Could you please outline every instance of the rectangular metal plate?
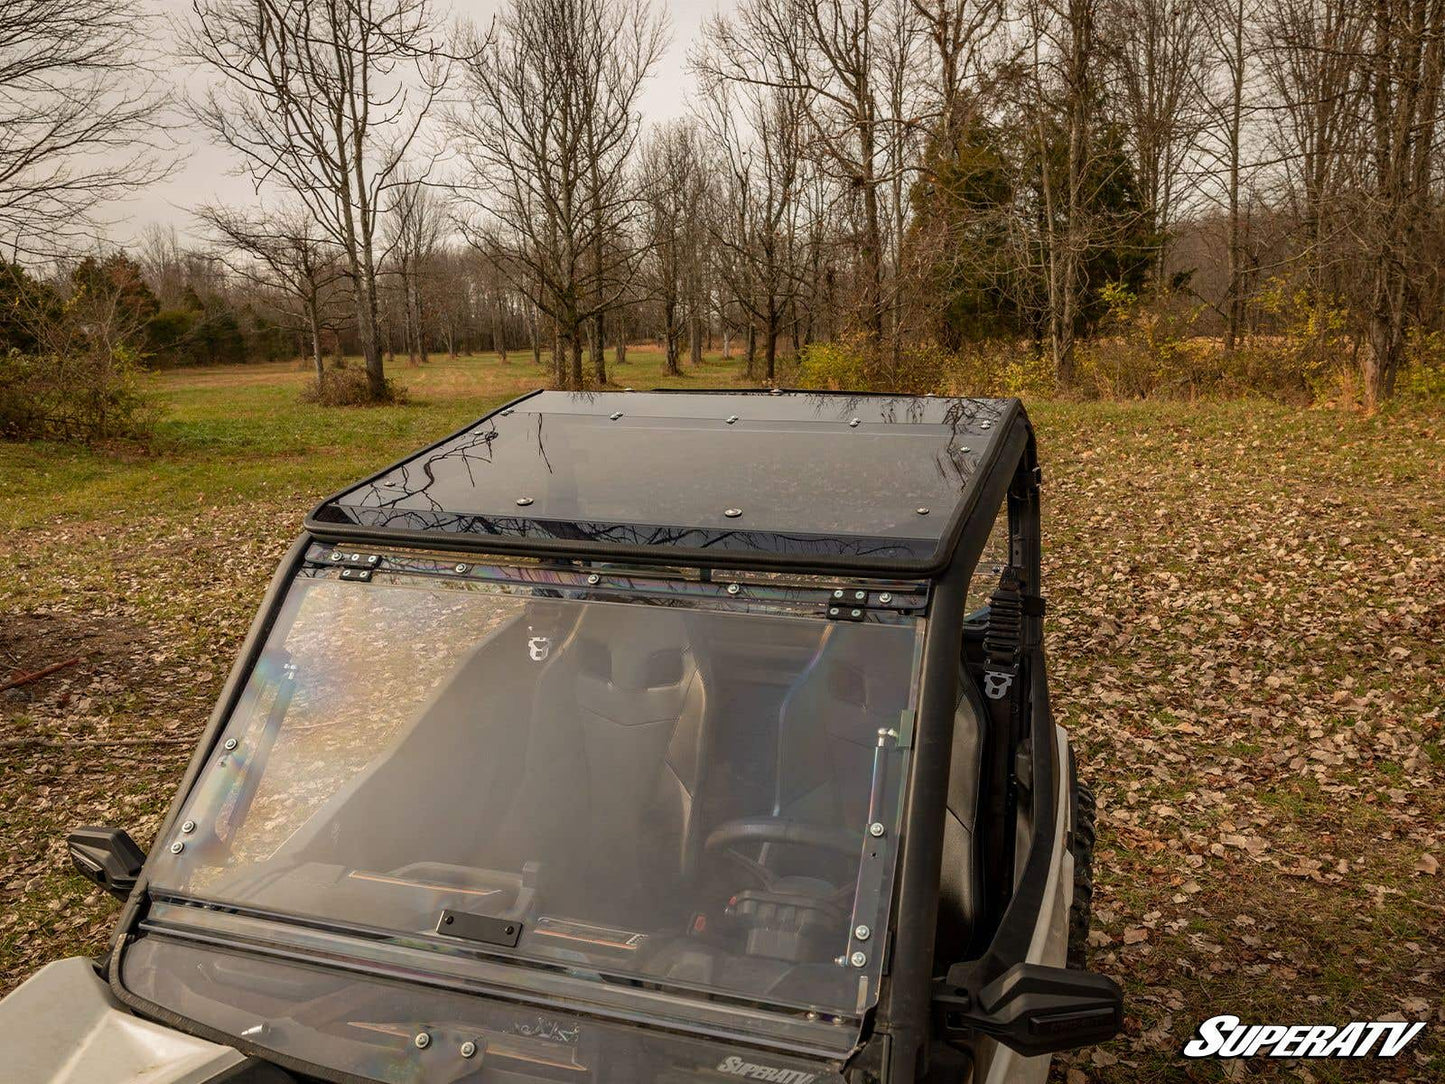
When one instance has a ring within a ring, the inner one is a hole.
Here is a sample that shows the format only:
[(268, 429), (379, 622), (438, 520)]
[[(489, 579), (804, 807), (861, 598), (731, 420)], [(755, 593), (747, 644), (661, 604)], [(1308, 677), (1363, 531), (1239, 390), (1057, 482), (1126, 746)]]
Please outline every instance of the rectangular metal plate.
[(443, 909), (435, 931), (442, 935), (513, 948), (518, 942), (523, 924), (515, 919), (507, 919)]

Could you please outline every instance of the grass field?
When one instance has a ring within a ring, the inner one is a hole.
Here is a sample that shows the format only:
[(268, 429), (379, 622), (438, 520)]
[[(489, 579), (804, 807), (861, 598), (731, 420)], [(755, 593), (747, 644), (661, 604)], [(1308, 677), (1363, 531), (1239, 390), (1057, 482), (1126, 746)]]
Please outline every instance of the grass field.
[[(1101, 812), (1094, 966), (1127, 984), (1128, 1034), (1058, 1066), (1058, 1080), (1445, 1080), (1445, 480), (1445, 417), (1418, 406), (1367, 416), (1239, 400), (1220, 403), (1031, 403), (1045, 466), (1048, 631), (1056, 711), (1076, 737), (1082, 774), (1097, 787)], [(296, 403), (303, 372), (288, 366), (182, 371), (150, 378), (166, 413), (150, 452), (0, 444), (0, 679), (78, 656), (80, 662), (0, 699), (0, 989), (7, 989), (43, 961), (101, 948), (116, 907), (69, 872), (61, 838), (76, 823), (117, 823), (147, 844), (277, 561), (317, 498), (545, 379), (526, 356), (503, 366), (490, 357), (395, 368), (413, 396), (409, 406), (328, 411)], [(1224, 1011), (1258, 1023), (1328, 1023), (1387, 1018), (1430, 1020), (1423, 1035), (1395, 1062), (1187, 1065), (1177, 1053), (1199, 1020)], [(673, 383), (702, 387), (736, 383), (736, 363), (713, 359)], [(640, 352), (613, 379), (642, 388), (661, 383), (656, 354)]]

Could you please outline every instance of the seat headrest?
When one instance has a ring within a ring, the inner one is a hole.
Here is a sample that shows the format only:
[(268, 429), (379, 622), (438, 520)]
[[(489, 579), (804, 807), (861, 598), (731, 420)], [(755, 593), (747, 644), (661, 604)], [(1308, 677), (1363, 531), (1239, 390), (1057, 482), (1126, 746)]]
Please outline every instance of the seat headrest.
[(587, 609), (578, 627), (575, 648), (581, 673), (606, 682), (617, 689), (638, 690), (674, 686), (683, 682), (693, 668), (686, 623), (680, 615), (661, 607), (644, 607), (593, 603)]

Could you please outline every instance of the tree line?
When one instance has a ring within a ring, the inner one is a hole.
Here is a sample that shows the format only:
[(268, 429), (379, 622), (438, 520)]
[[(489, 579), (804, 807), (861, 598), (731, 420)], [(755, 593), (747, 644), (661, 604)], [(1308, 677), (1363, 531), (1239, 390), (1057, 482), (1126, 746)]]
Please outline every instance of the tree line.
[(454, 25), (428, 0), (195, 0), (175, 46), (206, 88), (183, 98), (167, 93), (123, 0), (11, 0), (0, 14), (0, 218), (11, 308), (38, 293), (21, 278), (48, 277), (55, 308), (98, 279), (61, 262), (115, 194), (151, 185), (170, 167), (165, 140), (178, 114), (226, 148), (257, 194), (245, 207), (196, 206), (190, 244), (153, 233), (134, 263), (160, 305), (142, 321), (152, 357), (194, 357), (204, 335), (248, 356), (306, 355), (324, 382), (328, 352), (359, 353), (370, 397), (385, 398), (389, 357), (475, 349), (529, 352), (563, 388), (607, 384), (609, 362), (640, 337), (657, 340), (674, 371), (716, 342), (759, 380), (777, 380), (779, 361), (840, 350), (856, 361), (853, 378), (881, 386), (907, 384), (919, 358), (1006, 346), (1068, 389), (1108, 341), (1139, 339), (1153, 362), (1206, 352), (1214, 365), (1268, 368), (1317, 346), (1356, 375), (1365, 402), (1377, 404), (1442, 330), (1444, 6), (1432, 0), (830, 0), (745, 0), (711, 19), (687, 53), (691, 92), (684, 117), (649, 126), (638, 104), (671, 39), (665, 9), (645, 0), (511, 0), (489, 26)]

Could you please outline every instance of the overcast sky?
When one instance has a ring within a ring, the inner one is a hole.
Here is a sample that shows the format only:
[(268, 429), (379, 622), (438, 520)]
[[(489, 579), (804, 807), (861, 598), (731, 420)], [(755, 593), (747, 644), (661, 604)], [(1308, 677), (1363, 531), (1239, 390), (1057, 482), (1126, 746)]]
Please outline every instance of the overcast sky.
[[(113, 224), (109, 231), (112, 240), (125, 245), (150, 223), (174, 224), (184, 234), (191, 223), (188, 208), (206, 202), (244, 202), (252, 197), (248, 180), (229, 174), (236, 161), (221, 149), (210, 144), (203, 132), (182, 133), (187, 157), (182, 167), (167, 181), (111, 209), (106, 216)], [(705, 19), (716, 11), (730, 9), (735, 0), (673, 0), (662, 5), (669, 11), (672, 29), (672, 43), (654, 77), (647, 83), (641, 103), (646, 123), (678, 116), (686, 107), (689, 81), (685, 68), (688, 48), (698, 35)], [(501, 0), (451, 0), (450, 7), (457, 16), (485, 24), (502, 6)], [(150, 6), (162, 16), (157, 29), (164, 29), (169, 19), (186, 17), (191, 11), (190, 0), (149, 0)], [(178, 81), (185, 78), (184, 69), (174, 69)], [(438, 7), (445, 10), (449, 0), (438, 0)]]

